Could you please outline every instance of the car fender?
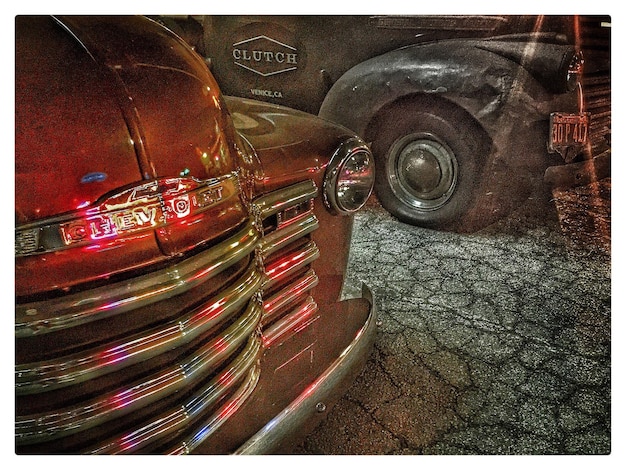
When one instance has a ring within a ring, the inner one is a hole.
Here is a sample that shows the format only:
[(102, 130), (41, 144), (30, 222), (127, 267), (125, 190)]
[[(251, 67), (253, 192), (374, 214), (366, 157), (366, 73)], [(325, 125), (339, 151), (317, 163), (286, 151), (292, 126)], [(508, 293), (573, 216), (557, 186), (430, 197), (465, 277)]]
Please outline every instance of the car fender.
[(562, 71), (563, 63), (573, 52), (573, 47), (564, 44), (533, 42), (526, 37), (502, 37), (488, 40), (450, 40), (406, 47), (372, 58), (350, 69), (333, 84), (320, 108), (320, 116), (339, 123), (366, 137), (369, 123), (382, 108), (402, 98), (419, 95), (437, 96), (453, 103), (468, 111), (492, 136), (503, 114), (522, 116), (526, 121), (541, 119), (547, 111), (546, 107), (557, 90), (549, 88), (554, 84)]

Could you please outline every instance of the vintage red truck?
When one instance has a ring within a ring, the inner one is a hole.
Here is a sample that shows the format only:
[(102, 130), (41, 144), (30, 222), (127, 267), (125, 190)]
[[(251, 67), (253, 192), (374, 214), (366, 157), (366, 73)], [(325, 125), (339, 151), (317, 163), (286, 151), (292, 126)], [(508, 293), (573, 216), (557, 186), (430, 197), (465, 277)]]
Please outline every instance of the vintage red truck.
[(362, 368), (373, 344), (376, 327), (376, 307), (368, 287), (347, 299), (343, 292), (353, 215), (368, 200), (374, 181), (373, 157), (367, 145), (351, 131), (311, 115), (267, 103), (224, 96), (203, 59), (171, 31), (147, 17), (87, 16), (16, 16), (15, 21), (15, 441), (16, 454), (221, 453), (275, 453), (321, 420)]

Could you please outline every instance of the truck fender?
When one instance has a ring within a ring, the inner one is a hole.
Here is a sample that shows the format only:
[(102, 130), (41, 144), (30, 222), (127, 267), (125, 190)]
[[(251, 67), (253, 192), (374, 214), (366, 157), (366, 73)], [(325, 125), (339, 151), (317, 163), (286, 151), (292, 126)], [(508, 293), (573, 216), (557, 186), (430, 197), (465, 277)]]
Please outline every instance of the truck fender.
[[(376, 159), (376, 193), (382, 205), (397, 218), (411, 224), (445, 230), (474, 231), (513, 210), (515, 201), (506, 194), (507, 190), (494, 175), (515, 175), (521, 187), (516, 192), (522, 200), (534, 179), (529, 173), (545, 152), (544, 124), (555, 89), (548, 88), (557, 81), (569, 47), (516, 40), (450, 40), (399, 49), (371, 59), (351, 68), (330, 89), (320, 109), (320, 116), (346, 126), (370, 142)], [(482, 175), (492, 175), (488, 181)]]
[[(567, 59), (573, 52), (573, 47), (561, 44), (531, 43), (525, 40), (503, 38), (496, 40), (451, 40), (411, 46), (395, 50), (360, 63), (343, 74), (332, 86), (321, 105), (319, 115), (344, 125), (363, 136), (370, 121), (385, 106), (407, 96), (414, 95), (436, 95), (454, 103), (464, 109), (488, 129), (507, 105), (515, 99), (514, 108), (509, 107), (509, 112), (514, 112), (515, 107), (524, 106), (524, 113), (538, 114), (533, 102), (546, 102), (554, 91), (548, 88), (554, 83)], [(521, 86), (525, 93), (512, 97), (512, 91)]]

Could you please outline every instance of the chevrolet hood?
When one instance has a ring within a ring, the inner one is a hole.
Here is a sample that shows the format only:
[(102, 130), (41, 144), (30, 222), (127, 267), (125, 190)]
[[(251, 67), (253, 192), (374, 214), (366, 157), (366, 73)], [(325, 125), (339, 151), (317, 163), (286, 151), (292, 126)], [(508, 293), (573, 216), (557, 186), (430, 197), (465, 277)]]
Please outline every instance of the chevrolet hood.
[[(16, 255), (21, 250), (15, 266), (25, 286), (17, 285), (17, 294), (62, 288), (151, 264), (224, 235), (247, 216), (231, 176), (236, 167), (233, 128), (218, 87), (201, 58), (170, 31), (142, 17), (43, 17), (17, 16), (16, 21), (16, 66), (15, 175)], [(175, 224), (164, 213), (181, 217)]]
[(16, 186), (16, 216), (19, 224), (89, 206), (110, 191), (144, 180), (182, 176), (201, 180), (226, 174), (233, 170), (232, 128), (223, 107), (218, 87), (202, 62), (192, 51), (173, 38), (173, 34), (155, 23), (132, 17), (108, 17), (16, 18)]

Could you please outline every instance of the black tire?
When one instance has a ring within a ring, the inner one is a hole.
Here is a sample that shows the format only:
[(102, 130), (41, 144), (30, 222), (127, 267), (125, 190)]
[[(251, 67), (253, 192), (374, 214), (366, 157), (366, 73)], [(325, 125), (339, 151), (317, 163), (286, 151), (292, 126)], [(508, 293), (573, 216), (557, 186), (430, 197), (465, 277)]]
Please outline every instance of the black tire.
[(372, 149), (376, 158), (376, 175), (375, 192), (382, 206), (401, 221), (414, 225), (441, 230), (460, 230), (465, 215), (472, 205), (480, 183), (480, 179), (489, 146), (483, 133), (477, 123), (463, 111), (451, 105), (411, 101), (395, 105), (381, 113), (374, 125)]

